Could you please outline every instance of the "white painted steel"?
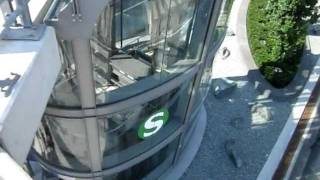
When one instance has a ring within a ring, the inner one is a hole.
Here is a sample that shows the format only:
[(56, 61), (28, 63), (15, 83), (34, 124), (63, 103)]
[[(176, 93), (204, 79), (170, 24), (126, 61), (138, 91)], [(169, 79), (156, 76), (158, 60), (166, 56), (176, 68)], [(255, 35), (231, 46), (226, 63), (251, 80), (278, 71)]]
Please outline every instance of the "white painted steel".
[[(15, 73), (21, 76), (17, 82), (11, 87), (12, 89), (11, 93), (0, 92), (0, 142), (4, 149), (20, 164), (24, 162), (29, 151), (36, 131), (39, 125), (49, 97), (61, 66), (57, 43), (54, 30), (52, 28), (48, 27), (43, 37), (40, 41), (0, 41), (0, 82), (4, 83), (15, 77), (10, 73)], [(10, 86), (6, 86), (5, 91)]]

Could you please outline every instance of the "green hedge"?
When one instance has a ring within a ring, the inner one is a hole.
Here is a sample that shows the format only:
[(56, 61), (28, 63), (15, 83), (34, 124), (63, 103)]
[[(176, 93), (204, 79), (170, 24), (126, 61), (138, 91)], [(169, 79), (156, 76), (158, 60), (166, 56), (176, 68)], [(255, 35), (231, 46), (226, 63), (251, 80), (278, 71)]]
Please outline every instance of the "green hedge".
[(302, 54), (306, 33), (308, 23), (313, 22), (318, 17), (315, 5), (318, 0), (251, 0), (248, 12), (247, 22), (249, 43), (254, 58), (262, 73), (268, 81), (276, 87), (280, 88), (286, 86), (293, 78), (298, 68), (300, 58)]

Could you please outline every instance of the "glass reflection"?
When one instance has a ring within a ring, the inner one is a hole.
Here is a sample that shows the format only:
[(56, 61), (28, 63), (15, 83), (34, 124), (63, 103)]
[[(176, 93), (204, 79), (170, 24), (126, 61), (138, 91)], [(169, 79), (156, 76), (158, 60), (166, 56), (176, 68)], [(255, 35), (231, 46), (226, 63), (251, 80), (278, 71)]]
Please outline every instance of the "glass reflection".
[[(203, 51), (212, 9), (207, 7), (213, 7), (214, 1), (182, 0), (113, 0), (107, 6), (96, 23), (90, 43), (92, 62), (93, 66), (91, 70), (94, 75), (97, 108), (120, 101), (154, 88), (183, 73), (199, 61)], [(188, 80), (177, 88), (167, 93), (162, 92), (151, 100), (142, 104), (138, 104), (127, 109), (119, 110), (119, 112), (97, 117), (99, 136), (97, 140), (102, 153), (101, 161), (103, 170), (114, 167), (146, 152), (160, 143), (178, 130), (182, 125), (185, 117), (193, 86), (194, 78)], [(88, 142), (85, 121), (81, 118), (70, 119), (72, 118), (44, 115), (42, 126), (39, 130), (35, 139), (34, 148), (47, 160), (56, 165), (83, 171), (90, 171), (90, 162), (88, 154)], [(63, 67), (49, 102), (50, 106), (75, 107), (80, 111), (79, 85), (77, 81), (76, 66), (71, 42), (60, 40), (61, 58), (63, 62)], [(109, 179), (129, 179), (143, 177), (156, 168), (164, 170), (170, 166), (174, 157), (177, 146), (176, 141), (146, 160), (120, 173), (114, 175)], [(155, 135), (143, 140), (138, 137), (138, 129), (142, 122), (152, 114), (162, 108), (168, 109), (170, 116), (168, 123)], [(206, 68), (198, 93), (202, 94), (198, 100), (202, 100), (208, 88), (211, 66)]]
[[(190, 96), (193, 83), (193, 80), (191, 80), (181, 86), (169, 92), (146, 103), (135, 105), (134, 107), (112, 114), (97, 117), (98, 123), (99, 139), (98, 139), (103, 157), (101, 157), (103, 169), (107, 169), (127, 161), (147, 151), (161, 142), (176, 131), (182, 125)], [(44, 157), (52, 163), (59, 166), (80, 170), (89, 170), (90, 164), (87, 138), (85, 120), (80, 118), (74, 119), (45, 115), (43, 119), (41, 128), (37, 131), (37, 138), (35, 138), (34, 148)], [(169, 119), (167, 124), (156, 134), (145, 139), (138, 138), (138, 132), (139, 126), (152, 114), (163, 108), (169, 110)]]
[[(209, 22), (210, 8), (204, 9), (202, 8), (198, 9), (197, 0), (151, 0), (147, 1), (141, 0), (113, 0), (105, 9), (99, 18), (95, 26), (92, 37), (90, 40), (94, 79), (95, 83), (96, 104), (101, 105), (116, 102), (143, 92), (149, 89), (156, 87), (182, 73), (200, 60), (207, 28)], [(71, 42), (60, 40), (61, 58), (63, 62), (63, 69), (57, 82), (49, 102), (49, 106), (80, 107), (79, 86), (76, 78), (75, 69), (76, 67)], [(212, 3), (212, 1), (202, 1)]]
[(41, 127), (37, 131), (33, 146), (36, 151), (46, 159), (50, 162), (56, 165), (74, 169), (79, 170), (86, 171), (90, 170), (90, 165), (89, 152), (88, 148), (85, 123), (83, 119), (71, 119), (54, 117), (48, 116), (44, 116)]
[(142, 179), (147, 179), (151, 180), (158, 179), (166, 170), (172, 166), (177, 146), (178, 146), (178, 139), (176, 139), (168, 145), (163, 148), (156, 153), (152, 156), (143, 161), (136, 165), (126, 170), (108, 177), (104, 177), (103, 179), (108, 180), (121, 180)]
[(72, 46), (70, 41), (67, 41), (62, 40), (58, 41), (59, 45), (59, 49), (61, 60), (61, 64), (62, 64), (60, 72), (57, 78), (56, 82), (49, 99), (48, 104), (54, 105), (67, 106), (77, 107), (81, 107), (80, 98), (80, 94), (76, 76), (77, 76), (76, 71), (76, 69), (74, 61), (74, 57), (72, 51)]
[[(98, 117), (99, 123), (102, 128), (98, 128), (104, 130), (99, 133), (104, 135), (106, 141), (103, 150), (104, 157), (103, 164), (104, 168), (108, 168), (131, 159), (155, 146), (172, 134), (182, 125), (190, 96), (193, 81), (189, 81), (189, 82), (176, 89), (175, 89), (168, 93), (147, 103), (139, 105), (123, 111), (102, 117)], [(138, 130), (140, 125), (152, 114), (161, 109), (167, 109), (169, 112), (169, 119), (167, 124), (163, 127), (156, 134), (145, 139), (138, 138)]]
[[(209, 90), (211, 82), (212, 68), (213, 61), (217, 50), (220, 46), (225, 36), (227, 28), (228, 20), (230, 13), (234, 0), (223, 0), (219, 14), (219, 15), (213, 37), (210, 40), (209, 46), (208, 49), (206, 64), (204, 68), (200, 82), (200, 84), (196, 92), (196, 96), (192, 110), (193, 115), (197, 114), (198, 113), (201, 106), (200, 106), (207, 94)], [(206, 7), (210, 6), (210, 2), (206, 1), (204, 1), (199, 3), (199, 9), (202, 9), (202, 11), (205, 11)], [(189, 123), (190, 123), (189, 128), (193, 126), (195, 120), (197, 120), (193, 118)], [(203, 17), (203, 21), (207, 18)], [(201, 21), (196, 21), (199, 22)]]
[[(202, 45), (196, 46), (190, 46), (190, 39), (201, 35), (192, 32), (196, 8), (196, 0), (153, 0), (149, 1), (135, 0), (119, 0), (109, 4), (99, 19), (91, 41), (93, 51), (94, 75), (96, 83), (96, 100), (98, 105), (118, 101), (142, 92), (159, 85), (185, 71), (198, 61), (200, 56), (201, 51), (195, 56), (191, 56), (191, 48), (202, 49)], [(105, 22), (110, 22), (107, 26)]]
[[(216, 44), (221, 42), (223, 40), (227, 30), (229, 17), (234, 0), (223, 0), (221, 9), (219, 15), (215, 31), (214, 32), (214, 39), (211, 41), (214, 41), (210, 44), (213, 46), (216, 46)], [(213, 48), (212, 46), (211, 48)]]

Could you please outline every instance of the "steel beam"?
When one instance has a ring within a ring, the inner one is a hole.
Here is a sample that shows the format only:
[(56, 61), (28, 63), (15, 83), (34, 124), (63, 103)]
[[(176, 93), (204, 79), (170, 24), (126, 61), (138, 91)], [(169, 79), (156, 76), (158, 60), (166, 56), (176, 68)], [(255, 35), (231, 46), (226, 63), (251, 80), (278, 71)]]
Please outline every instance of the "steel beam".
[[(80, 97), (83, 111), (83, 117), (86, 117), (85, 109), (95, 109), (96, 105), (95, 90), (95, 85), (93, 75), (93, 68), (91, 56), (90, 44), (88, 39), (77, 39), (72, 41), (73, 51), (75, 59), (77, 79), (79, 84), (80, 93)], [(87, 139), (88, 143), (87, 144), (88, 146), (89, 156), (91, 164), (91, 168), (92, 172), (101, 171), (102, 169), (102, 158), (100, 150), (99, 137), (97, 118), (95, 117), (87, 117), (89, 118), (84, 118), (85, 122)]]

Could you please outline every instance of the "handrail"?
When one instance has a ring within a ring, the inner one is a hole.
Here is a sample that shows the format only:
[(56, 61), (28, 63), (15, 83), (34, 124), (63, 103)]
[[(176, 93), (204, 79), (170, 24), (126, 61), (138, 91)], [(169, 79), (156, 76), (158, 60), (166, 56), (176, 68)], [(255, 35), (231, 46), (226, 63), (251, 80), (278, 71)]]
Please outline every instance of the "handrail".
[[(22, 22), (24, 26), (32, 26), (31, 18), (30, 17), (30, 13), (28, 8), (28, 4), (29, 0), (15, 0), (16, 4), (16, 9), (5, 17), (5, 21), (4, 26), (5, 28), (9, 28), (15, 21), (17, 17), (21, 15), (23, 17), (22, 20), (24, 22)], [(12, 6), (12, 1), (7, 1), (11, 6)], [(5, 2), (3, 1), (5, 0), (1, 0), (0, 4), (1, 3)]]
[[(4, 40), (40, 40), (41, 37), (43, 33), (44, 27), (43, 25), (33, 25), (31, 18), (28, 4), (30, 0), (14, 0), (16, 7), (13, 11), (12, 9), (8, 10), (9, 14), (5, 15), (4, 20), (3, 29), (0, 33), (0, 38)], [(14, 7), (11, 0), (7, 0), (6, 2), (8, 3), (10, 7)], [(21, 17), (21, 24), (16, 24), (17, 17)], [(5, 1), (6, 0), (0, 0), (0, 3), (4, 3)]]

